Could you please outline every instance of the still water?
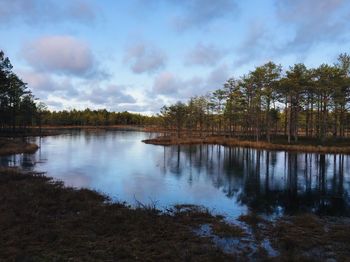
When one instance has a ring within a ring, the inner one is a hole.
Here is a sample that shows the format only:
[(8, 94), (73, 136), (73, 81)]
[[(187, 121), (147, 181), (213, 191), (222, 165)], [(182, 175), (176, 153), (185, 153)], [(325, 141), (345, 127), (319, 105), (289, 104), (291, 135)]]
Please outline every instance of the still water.
[(132, 205), (139, 201), (144, 204), (156, 204), (158, 208), (166, 208), (172, 205), (181, 203), (203, 205), (213, 212), (224, 214), (233, 219), (249, 210), (268, 215), (292, 214), (296, 212), (307, 211), (321, 214), (350, 216), (350, 155), (332, 155), (279, 152), (209, 145), (173, 146), (165, 147), (144, 144), (140, 141), (153, 135), (145, 132), (123, 131), (94, 132), (74, 131), (69, 134), (40, 138), (34, 140), (42, 147), (34, 154), (23, 154), (0, 158), (0, 166), (19, 166), (24, 169), (45, 172), (50, 176), (63, 181), (69, 186), (91, 188), (109, 195), (113, 200), (125, 201)]

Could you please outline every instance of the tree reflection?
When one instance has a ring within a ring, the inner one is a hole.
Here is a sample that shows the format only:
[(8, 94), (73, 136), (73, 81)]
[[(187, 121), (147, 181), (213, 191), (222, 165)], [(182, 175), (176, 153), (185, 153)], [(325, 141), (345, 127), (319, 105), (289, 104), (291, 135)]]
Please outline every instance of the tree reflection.
[(254, 211), (270, 214), (282, 213), (287, 214), (293, 214), (297, 212), (311, 212), (330, 215), (350, 215), (349, 183), (350, 179), (349, 166), (344, 162), (349, 157), (342, 155), (332, 155), (288, 152), (279, 152), (249, 149), (245, 148), (234, 148), (215, 145), (207, 145), (189, 146), (164, 147), (164, 166), (169, 167), (170, 172), (179, 177), (186, 176), (190, 184), (195, 183), (193, 172), (210, 183), (215, 187), (221, 190), (228, 198), (232, 198), (242, 205), (246, 205)]

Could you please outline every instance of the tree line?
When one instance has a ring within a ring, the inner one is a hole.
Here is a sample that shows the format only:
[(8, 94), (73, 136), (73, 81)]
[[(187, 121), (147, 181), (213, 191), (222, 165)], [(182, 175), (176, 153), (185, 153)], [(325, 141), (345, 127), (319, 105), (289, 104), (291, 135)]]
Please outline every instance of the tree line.
[(72, 109), (74, 110), (50, 111), (47, 110), (43, 112), (42, 119), (42, 125), (49, 125), (53, 126), (57, 125), (76, 126), (98, 126), (121, 125), (149, 125), (156, 124), (158, 120), (157, 117), (151, 116), (147, 116), (139, 114), (127, 112), (128, 111), (120, 112), (110, 112), (105, 109), (93, 110), (88, 108), (84, 110), (80, 110)]
[(180, 102), (162, 108), (160, 115), (163, 126), (170, 132), (176, 132), (179, 138), (186, 131), (186, 135), (223, 135), (233, 137), (250, 137), (257, 141), (264, 140), (269, 141), (278, 136), (285, 136), (289, 143), (293, 141), (297, 142), (299, 137), (313, 138), (323, 142), (329, 137), (342, 138), (349, 136), (350, 120), (349, 106), (350, 98), (350, 56), (345, 53), (340, 55), (334, 65), (323, 64), (315, 68), (308, 68), (301, 63), (290, 66), (287, 70), (283, 70), (282, 66), (273, 62), (269, 62), (238, 78), (229, 78), (222, 87), (204, 96), (191, 97), (186, 103)]

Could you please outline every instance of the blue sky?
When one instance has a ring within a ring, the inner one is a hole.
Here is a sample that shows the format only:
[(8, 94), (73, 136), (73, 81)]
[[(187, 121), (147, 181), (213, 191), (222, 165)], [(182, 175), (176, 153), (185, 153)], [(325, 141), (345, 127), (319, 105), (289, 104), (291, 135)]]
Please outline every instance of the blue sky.
[(228, 77), (238, 77), (271, 60), (281, 64), (285, 68), (295, 63), (303, 62), (311, 68), (323, 63), (334, 63), (338, 55), (343, 52), (350, 53), (350, 0), (249, 0), (245, 1), (231, 0), (78, 0), (0, 0), (0, 47), (11, 60), (15, 71), (28, 85), (35, 95), (47, 104), (49, 108), (54, 110), (89, 107), (94, 109), (105, 108), (109, 110), (155, 113), (164, 105), (220, 88)]

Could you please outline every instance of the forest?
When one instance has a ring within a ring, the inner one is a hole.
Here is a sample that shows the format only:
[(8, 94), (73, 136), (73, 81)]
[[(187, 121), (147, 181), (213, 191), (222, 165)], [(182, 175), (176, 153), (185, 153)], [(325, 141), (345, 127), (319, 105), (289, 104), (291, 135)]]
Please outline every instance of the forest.
[(164, 106), (161, 110), (162, 125), (168, 131), (167, 135), (171, 134), (180, 137), (184, 135), (189, 136), (218, 135), (241, 138), (248, 138), (257, 141), (264, 140), (269, 142), (276, 137), (285, 137), (288, 143), (297, 142), (300, 137), (314, 139), (322, 143), (329, 138), (344, 138), (349, 136), (350, 120), (349, 106), (350, 98), (350, 56), (344, 52), (338, 58), (334, 65), (323, 64), (315, 68), (307, 68), (303, 63), (295, 64), (284, 71), (281, 65), (270, 62), (258, 67), (239, 78), (231, 78), (226, 81), (222, 88), (218, 89), (207, 95), (190, 98), (187, 103), (178, 102), (169, 106)]

